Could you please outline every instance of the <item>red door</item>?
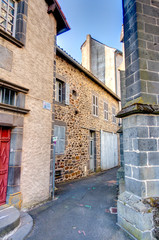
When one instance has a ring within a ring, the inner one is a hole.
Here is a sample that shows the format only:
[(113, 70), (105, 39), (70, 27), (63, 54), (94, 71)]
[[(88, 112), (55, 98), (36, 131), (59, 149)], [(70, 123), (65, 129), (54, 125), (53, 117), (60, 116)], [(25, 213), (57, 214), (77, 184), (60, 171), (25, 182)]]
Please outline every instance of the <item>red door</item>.
[(4, 127), (0, 127), (0, 205), (2, 205), (6, 203), (7, 184), (8, 178), (8, 171), (9, 161), (10, 143), (10, 136), (11, 130), (8, 128)]

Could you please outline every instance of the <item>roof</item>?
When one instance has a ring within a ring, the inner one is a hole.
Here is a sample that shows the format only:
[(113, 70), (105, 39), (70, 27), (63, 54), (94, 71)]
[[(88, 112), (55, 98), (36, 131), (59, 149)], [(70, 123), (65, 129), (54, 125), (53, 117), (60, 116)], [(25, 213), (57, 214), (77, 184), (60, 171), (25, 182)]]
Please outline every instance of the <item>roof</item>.
[(102, 82), (89, 71), (85, 68), (79, 63), (74, 59), (66, 52), (58, 46), (56, 48), (57, 51), (56, 52), (57, 55), (62, 57), (63, 58), (75, 67), (81, 71), (86, 75), (94, 82), (104, 89), (107, 92), (118, 101), (122, 100), (109, 88)]
[(51, 12), (54, 16), (57, 22), (57, 35), (58, 35), (71, 29), (70, 28), (70, 27), (62, 10), (57, 0), (45, 0), (47, 3), (49, 7), (48, 6), (48, 11), (49, 15)]

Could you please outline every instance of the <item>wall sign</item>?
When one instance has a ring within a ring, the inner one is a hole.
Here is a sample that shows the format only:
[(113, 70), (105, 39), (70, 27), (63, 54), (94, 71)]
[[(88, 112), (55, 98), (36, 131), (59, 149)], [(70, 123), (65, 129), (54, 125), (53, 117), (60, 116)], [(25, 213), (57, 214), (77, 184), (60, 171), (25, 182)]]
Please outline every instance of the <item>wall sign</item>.
[(43, 109), (51, 110), (51, 103), (49, 103), (45, 101), (43, 101)]

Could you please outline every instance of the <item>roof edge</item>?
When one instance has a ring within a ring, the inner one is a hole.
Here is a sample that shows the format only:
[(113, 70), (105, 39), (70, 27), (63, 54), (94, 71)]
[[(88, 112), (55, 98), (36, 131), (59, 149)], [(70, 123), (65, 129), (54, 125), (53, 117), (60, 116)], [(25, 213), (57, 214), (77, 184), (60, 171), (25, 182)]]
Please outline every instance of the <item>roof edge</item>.
[(89, 77), (96, 83), (106, 91), (118, 101), (121, 101), (120, 97), (118, 96), (109, 88), (102, 82), (89, 71), (85, 68), (79, 63), (64, 51), (58, 46), (56, 46), (57, 54), (58, 56), (58, 53), (62, 55), (69, 61), (74, 65), (80, 70), (83, 72)]
[(48, 13), (50, 14), (52, 13), (57, 21), (57, 35), (58, 35), (67, 31), (71, 29), (62, 10), (57, 0), (44, 0), (47, 2), (48, 6)]

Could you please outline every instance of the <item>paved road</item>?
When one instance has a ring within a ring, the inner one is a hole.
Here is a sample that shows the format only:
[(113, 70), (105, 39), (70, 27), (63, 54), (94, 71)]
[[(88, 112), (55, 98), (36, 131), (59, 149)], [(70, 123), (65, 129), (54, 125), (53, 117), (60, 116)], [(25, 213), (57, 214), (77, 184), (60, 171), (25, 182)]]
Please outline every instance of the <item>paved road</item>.
[(34, 220), (34, 229), (26, 240), (96, 240), (132, 240), (129, 236), (116, 225), (116, 215), (110, 213), (109, 208), (116, 206), (116, 194), (117, 190), (116, 185), (116, 173), (117, 169), (114, 169), (95, 176), (65, 184), (58, 185), (57, 199), (31, 211), (30, 210), (30, 214)]

